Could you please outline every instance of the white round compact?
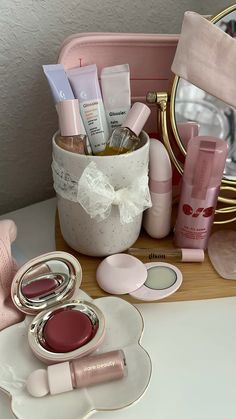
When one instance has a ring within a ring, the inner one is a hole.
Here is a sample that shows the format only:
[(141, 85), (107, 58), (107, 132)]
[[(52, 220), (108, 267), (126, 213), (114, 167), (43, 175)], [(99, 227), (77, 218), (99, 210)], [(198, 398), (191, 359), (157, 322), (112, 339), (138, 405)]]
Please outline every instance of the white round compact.
[(128, 293), (135, 298), (144, 301), (153, 301), (162, 299), (167, 297), (178, 290), (182, 283), (182, 273), (177, 267), (171, 264), (162, 262), (155, 262), (144, 264), (138, 259), (133, 256), (126, 254), (115, 254), (104, 259), (98, 267), (96, 275), (97, 281), (100, 287), (107, 292), (113, 294), (126, 294)]
[(99, 285), (102, 289), (109, 293), (114, 294), (124, 294), (129, 293), (136, 290), (143, 285), (147, 277), (147, 271), (144, 264), (140, 260), (133, 256), (126, 254), (119, 253), (109, 256), (102, 261), (99, 265), (96, 272), (96, 278)]

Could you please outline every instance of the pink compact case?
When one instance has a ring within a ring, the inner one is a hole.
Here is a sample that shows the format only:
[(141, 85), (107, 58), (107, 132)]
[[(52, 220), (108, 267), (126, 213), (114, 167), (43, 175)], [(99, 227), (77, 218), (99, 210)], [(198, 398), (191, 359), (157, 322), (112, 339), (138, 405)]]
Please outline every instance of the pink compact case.
[(36, 315), (29, 327), (28, 334), (29, 345), (36, 356), (42, 361), (49, 364), (67, 361), (83, 356), (88, 355), (96, 349), (102, 341), (105, 333), (105, 319), (103, 314), (99, 308), (93, 303), (76, 299), (76, 296), (82, 280), (82, 271), (81, 266), (77, 259), (68, 253), (59, 251), (41, 255), (23, 265), (16, 274), (13, 280), (11, 290), (12, 301), (19, 310), (29, 315)]
[[(179, 35), (171, 34), (154, 34), (132, 33), (77, 33), (65, 39), (59, 52), (58, 63), (63, 64), (66, 70), (89, 65), (96, 63), (98, 70), (98, 74), (100, 75), (102, 68), (119, 64), (128, 63), (130, 68), (130, 78), (132, 97), (131, 102), (142, 102), (146, 103), (146, 95), (148, 91), (171, 91), (171, 80), (173, 76), (171, 71), (171, 67), (175, 54), (179, 38)], [(151, 110), (151, 114), (145, 126), (144, 130), (149, 134), (157, 132), (156, 104), (150, 105)]]

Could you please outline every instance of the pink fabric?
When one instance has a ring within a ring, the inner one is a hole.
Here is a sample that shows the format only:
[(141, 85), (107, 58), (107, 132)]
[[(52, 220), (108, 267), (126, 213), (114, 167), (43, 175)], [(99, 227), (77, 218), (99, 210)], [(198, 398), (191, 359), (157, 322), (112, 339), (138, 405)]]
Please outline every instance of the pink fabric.
[(222, 30), (202, 16), (194, 12), (185, 12), (182, 26), (181, 35), (171, 69), (175, 74), (179, 76), (205, 91), (230, 105), (236, 107), (236, 73), (235, 69), (236, 59), (236, 39), (232, 38)]
[(2, 220), (0, 223), (0, 330), (5, 328), (20, 321), (24, 318), (24, 315), (16, 309), (12, 302), (11, 297), (11, 285), (13, 277), (16, 272), (18, 268), (16, 263), (11, 254), (11, 244), (16, 238), (17, 233), (17, 229), (15, 223), (11, 220)]

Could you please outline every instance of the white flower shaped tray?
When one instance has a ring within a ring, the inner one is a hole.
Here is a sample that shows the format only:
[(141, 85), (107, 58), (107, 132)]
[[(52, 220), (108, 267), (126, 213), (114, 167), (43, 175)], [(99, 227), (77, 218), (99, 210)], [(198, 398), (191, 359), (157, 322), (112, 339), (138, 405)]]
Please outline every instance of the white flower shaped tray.
[[(141, 315), (137, 309), (129, 303), (117, 297), (103, 297), (93, 301), (103, 312), (106, 320), (106, 336), (103, 343), (96, 352), (97, 353), (118, 349), (124, 349), (128, 368), (128, 376), (120, 380), (53, 396), (49, 395), (42, 398), (35, 398), (29, 395), (25, 387), (25, 381), (31, 372), (39, 368), (47, 368), (44, 364), (35, 358), (29, 347), (27, 339), (28, 326), (33, 317), (27, 316), (24, 321), (3, 330), (0, 334), (0, 388), (11, 396), (11, 406), (13, 414), (20, 419), (81, 419), (96, 411), (108, 411), (123, 408), (138, 400), (144, 393), (149, 383), (151, 375), (151, 361), (149, 355), (139, 343), (143, 330), (143, 321)], [(90, 297), (80, 290), (77, 299), (92, 301)]]

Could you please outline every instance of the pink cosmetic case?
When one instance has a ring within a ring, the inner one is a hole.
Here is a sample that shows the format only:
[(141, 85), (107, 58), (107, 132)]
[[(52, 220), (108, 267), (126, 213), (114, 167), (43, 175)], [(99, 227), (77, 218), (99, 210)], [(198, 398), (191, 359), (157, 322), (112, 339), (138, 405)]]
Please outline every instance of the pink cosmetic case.
[[(174, 57), (179, 37), (178, 35), (154, 34), (111, 33), (79, 33), (66, 38), (61, 47), (59, 54), (58, 62), (64, 65), (66, 69), (93, 64), (97, 64), (99, 76), (103, 67), (118, 65), (122, 63), (128, 63), (130, 67), (131, 77), (131, 84), (132, 102), (142, 102), (146, 103), (146, 95), (148, 91), (161, 91), (170, 92), (171, 88), (171, 80), (173, 76), (171, 72), (171, 67)], [(144, 129), (150, 136), (154, 135), (158, 138), (156, 118), (156, 105), (150, 105), (152, 112)]]

